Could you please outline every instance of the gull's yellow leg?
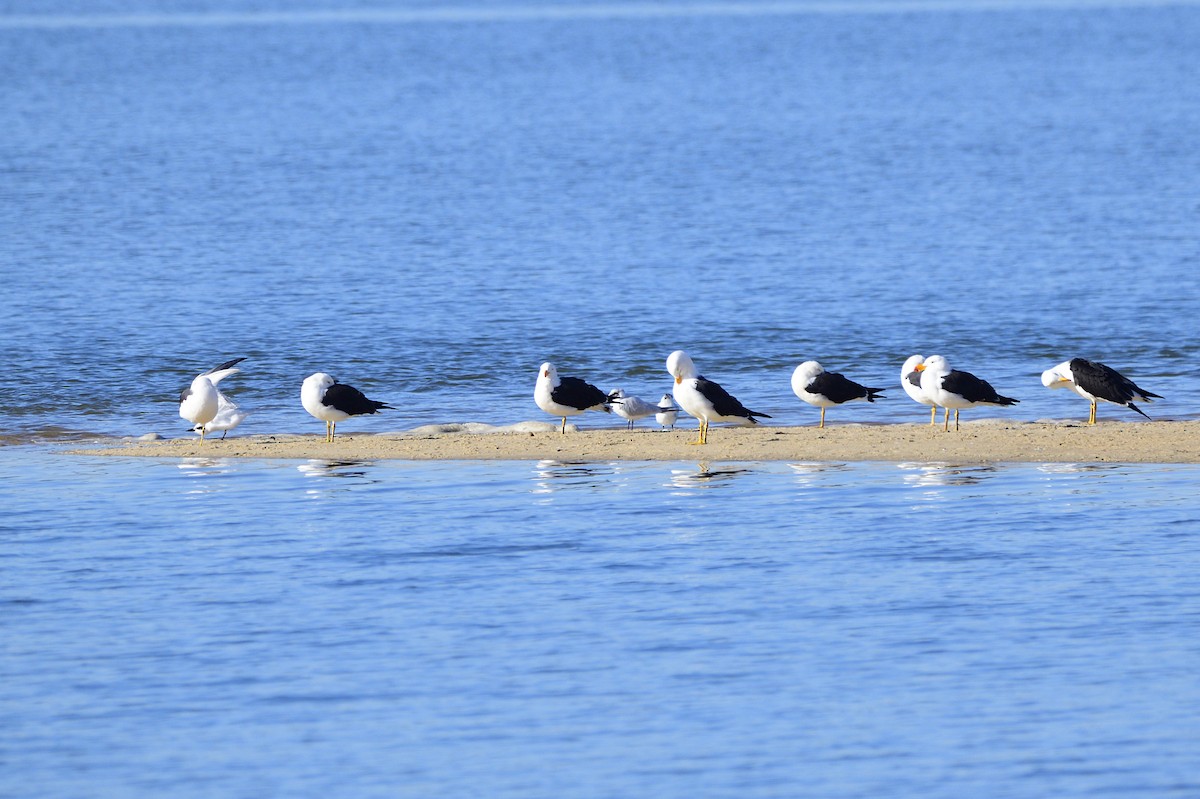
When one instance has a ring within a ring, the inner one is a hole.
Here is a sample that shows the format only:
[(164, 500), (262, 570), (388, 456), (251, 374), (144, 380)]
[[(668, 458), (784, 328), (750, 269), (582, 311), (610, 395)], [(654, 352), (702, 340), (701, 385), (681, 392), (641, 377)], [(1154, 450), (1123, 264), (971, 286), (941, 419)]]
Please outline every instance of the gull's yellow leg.
[(567, 416), (563, 416), (562, 419), (561, 433), (565, 435), (566, 417)]
[(825, 407), (820, 407), (820, 417), (819, 428), (823, 428), (825, 420)]
[(956, 433), (959, 429), (959, 409), (955, 409), (955, 425)]
[(698, 437), (696, 441), (689, 442), (689, 444), (696, 445), (702, 445), (706, 443), (706, 438), (707, 426), (704, 419), (700, 419), (698, 429)]
[(930, 426), (935, 426), (936, 422), (936, 414), (937, 406), (931, 406), (931, 417)]
[(943, 428), (944, 432), (948, 432), (949, 407), (944, 408), (944, 421)]
[(1097, 401), (1092, 401), (1090, 406), (1089, 421), (1089, 425), (1094, 425), (1096, 422), (1097, 405)]

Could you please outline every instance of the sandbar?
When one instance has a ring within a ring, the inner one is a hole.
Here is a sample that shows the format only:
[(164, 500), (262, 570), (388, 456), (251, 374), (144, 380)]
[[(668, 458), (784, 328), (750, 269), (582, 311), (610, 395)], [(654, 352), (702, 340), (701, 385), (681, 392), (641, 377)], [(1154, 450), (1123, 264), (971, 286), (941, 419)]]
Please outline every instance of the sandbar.
[(330, 444), (322, 435), (245, 435), (218, 439), (124, 440), (120, 443), (73, 450), (76, 454), (170, 458), (318, 459), (335, 461), (402, 460), (545, 460), (586, 462), (628, 460), (653, 461), (864, 461), (968, 463), (1045, 462), (1200, 463), (1200, 420), (1137, 422), (1111, 421), (1089, 426), (1082, 422), (981, 420), (963, 424), (958, 431), (918, 424), (799, 426), (712, 427), (707, 445), (691, 445), (697, 434), (694, 427), (663, 431), (653, 429), (569, 428), (565, 435), (554, 425), (533, 421), (498, 429), (482, 425), (432, 425), (401, 433), (341, 434)]

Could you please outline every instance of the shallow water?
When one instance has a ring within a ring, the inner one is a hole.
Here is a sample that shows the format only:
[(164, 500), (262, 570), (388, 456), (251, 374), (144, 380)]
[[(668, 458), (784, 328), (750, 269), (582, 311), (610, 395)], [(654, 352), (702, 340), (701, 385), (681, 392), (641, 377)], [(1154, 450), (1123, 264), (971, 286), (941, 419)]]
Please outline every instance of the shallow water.
[(4, 489), (3, 683), (0, 794), (54, 796), (206, 795), (671, 796), (1170, 796), (1196, 793), (1200, 560), (1194, 467), (881, 464), (369, 463), (95, 459), (11, 451), (0, 463)]
[[(185, 434), (175, 402), (194, 374), (237, 355), (248, 360), (222, 387), (252, 413), (237, 434), (321, 430), (299, 407), (300, 380), (322, 369), (397, 407), (342, 430), (387, 431), (433, 422), (511, 423), (540, 416), (530, 397), (538, 363), (655, 400), (670, 387), (662, 361), (683, 346), (706, 374), (782, 425), (814, 421), (787, 385), (792, 367), (809, 358), (890, 392), (887, 401), (830, 411), (830, 423), (925, 421), (896, 383), (907, 354), (940, 352), (1023, 402), (963, 418), (1083, 418), (1085, 402), (1040, 387), (1039, 372), (1075, 354), (1110, 363), (1165, 399), (1146, 408), (1156, 418), (1195, 418), (1198, 292), (1194, 176), (1200, 172), (1200, 84), (1193, 77), (1200, 10), (1195, 4), (991, 8), (933, 3), (902, 14), (848, 1), (774, 13), (757, 5), (651, 7), (485, 3), (453, 20), (409, 19), (439, 5), (369, 6), (357, 20), (298, 17), (325, 6), (251, 4), (48, 0), (33, 7), (0, 0), (0, 343), (7, 365), (0, 392), (0, 796), (616, 796), (1161, 797), (1199, 794), (1197, 466), (1093, 465), (295, 462), (81, 458), (42, 443), (96, 435)], [(88, 14), (149, 14), (109, 25)]]
[[(193, 375), (238, 354), (249, 359), (224, 388), (251, 412), (244, 432), (319, 431), (297, 401), (302, 377), (323, 369), (399, 409), (355, 424), (361, 430), (403, 429), (428, 422), (508, 423), (541, 416), (530, 397), (538, 363), (655, 400), (671, 387), (662, 362), (675, 347), (689, 350), (704, 373), (785, 425), (814, 418), (789, 391), (790, 370), (807, 358), (891, 392), (887, 401), (840, 410), (843, 421), (911, 421), (922, 414), (896, 386), (907, 354), (940, 352), (1023, 402), (1015, 409), (983, 412), (1023, 419), (1083, 417), (1080, 399), (1041, 388), (1039, 372), (1075, 354), (1105, 361), (1167, 399), (1150, 410), (1157, 418), (1195, 417), (1198, 292), (1194, 180), (1200, 169), (1200, 83), (1192, 79), (1200, 6), (972, 10), (971, 3), (918, 13), (855, 13), (849, 3), (816, 12), (591, 17), (550, 14), (506, 21), (314, 23), (174, 25), (166, 7), (159, 25), (0, 28), (2, 105), (0, 257), (5, 272), (0, 337), (11, 376), (0, 387), (6, 429), (24, 435), (54, 427), (113, 434), (184, 433), (174, 405)], [(43, 13), (98, 12), (57, 1)], [(173, 10), (230, 11), (228, 3)]]

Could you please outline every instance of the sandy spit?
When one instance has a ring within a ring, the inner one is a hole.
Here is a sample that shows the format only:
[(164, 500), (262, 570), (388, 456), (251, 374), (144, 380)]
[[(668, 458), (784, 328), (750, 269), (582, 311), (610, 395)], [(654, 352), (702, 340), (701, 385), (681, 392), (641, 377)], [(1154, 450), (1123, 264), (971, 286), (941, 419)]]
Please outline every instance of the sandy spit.
[(695, 428), (661, 431), (649, 429), (571, 429), (564, 435), (551, 425), (530, 422), (508, 428), (467, 425), (428, 426), (404, 433), (341, 435), (330, 445), (322, 435), (232, 436), (223, 441), (189, 439), (129, 441), (121, 445), (74, 450), (76, 454), (170, 458), (217, 457), (311, 459), (354, 461), (387, 459), (612, 461), (617, 460), (674, 461), (865, 461), (976, 463), (1015, 462), (1121, 462), (1200, 463), (1200, 421), (1104, 422), (1091, 427), (1078, 422), (1043, 422), (1021, 423), (987, 420), (964, 424), (958, 432), (916, 424), (849, 425), (825, 427), (712, 427), (707, 446), (694, 446)]

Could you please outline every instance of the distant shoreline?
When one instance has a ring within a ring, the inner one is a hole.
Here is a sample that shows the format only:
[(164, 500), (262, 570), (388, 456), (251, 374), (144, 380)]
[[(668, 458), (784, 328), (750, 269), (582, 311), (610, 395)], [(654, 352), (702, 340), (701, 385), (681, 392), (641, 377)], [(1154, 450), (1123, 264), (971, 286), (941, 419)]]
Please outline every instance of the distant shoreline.
[(151, 441), (132, 440), (117, 446), (72, 449), (73, 454), (102, 456), (362, 460), (396, 459), (405, 460), (718, 461), (861, 461), (973, 463), (1046, 462), (1200, 463), (1200, 421), (1104, 422), (1090, 427), (1080, 422), (1015, 423), (999, 420), (965, 422), (958, 432), (920, 424), (834, 425), (821, 429), (814, 427), (713, 427), (707, 446), (691, 445), (697, 434), (692, 427), (663, 432), (646, 427), (634, 430), (584, 429), (563, 434), (543, 423), (531, 423), (497, 432), (464, 432), (456, 426), (433, 426), (404, 433), (342, 434), (330, 445), (322, 435), (233, 436), (223, 440), (178, 439)]

